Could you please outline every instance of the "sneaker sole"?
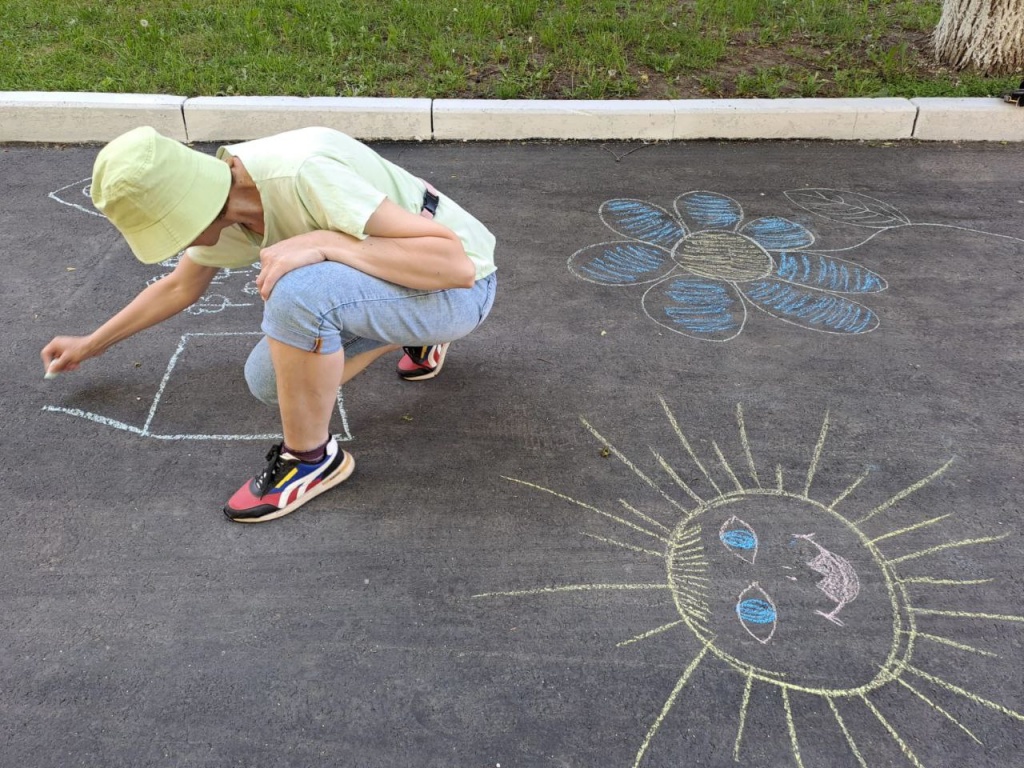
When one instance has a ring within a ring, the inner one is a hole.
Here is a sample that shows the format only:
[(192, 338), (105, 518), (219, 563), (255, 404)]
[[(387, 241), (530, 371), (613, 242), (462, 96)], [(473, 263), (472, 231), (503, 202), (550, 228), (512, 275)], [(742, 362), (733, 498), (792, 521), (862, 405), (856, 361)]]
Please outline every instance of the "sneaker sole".
[(232, 522), (243, 523), (262, 523), (280, 518), (294, 511), (314, 498), (344, 481), (354, 472), (355, 462), (351, 454), (344, 451), (344, 459), (335, 471), (326, 477), (314, 488), (295, 501), (285, 507), (257, 518), (229, 518)]
[(399, 377), (406, 381), (423, 381), (431, 379), (437, 376), (441, 371), (445, 362), (448, 351), (447, 346), (442, 353), (438, 362), (434, 368), (424, 373), (413, 373), (407, 375), (399, 372)]

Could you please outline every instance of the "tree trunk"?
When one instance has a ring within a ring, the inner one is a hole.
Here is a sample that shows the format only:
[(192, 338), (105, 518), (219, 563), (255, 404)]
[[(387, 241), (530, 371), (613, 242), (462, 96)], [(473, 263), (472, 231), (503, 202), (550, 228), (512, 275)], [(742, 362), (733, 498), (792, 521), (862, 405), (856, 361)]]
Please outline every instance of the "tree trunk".
[(1024, 0), (943, 0), (942, 14), (934, 35), (934, 41), (939, 62), (957, 69), (973, 67), (988, 75), (1008, 75), (1024, 73)]

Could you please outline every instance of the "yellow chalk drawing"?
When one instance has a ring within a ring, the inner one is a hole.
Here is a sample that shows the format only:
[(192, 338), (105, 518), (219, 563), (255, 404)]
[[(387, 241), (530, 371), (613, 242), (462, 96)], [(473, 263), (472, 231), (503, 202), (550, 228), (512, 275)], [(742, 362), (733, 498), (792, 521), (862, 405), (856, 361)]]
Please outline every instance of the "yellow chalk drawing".
[(738, 762), (740, 754), (740, 747), (745, 726), (746, 719), (753, 683), (753, 676), (748, 672), (740, 709), (739, 721), (737, 735), (734, 744), (734, 760)]
[(803, 768), (803, 762), (801, 758), (789, 695), (788, 691), (786, 687), (782, 687), (781, 692), (785, 708), (787, 726), (790, 737), (793, 754), (799, 768)]
[[(636, 591), (664, 592), (679, 617), (616, 642), (626, 652), (655, 637), (672, 637), (682, 629), (689, 660), (638, 746), (631, 768), (639, 768), (656, 742), (656, 737), (700, 666), (717, 662), (744, 678), (732, 759), (742, 764), (753, 696), (761, 700), (765, 686), (779, 691), (793, 763), (800, 768), (811, 758), (800, 750), (798, 697), (828, 706), (851, 754), (861, 768), (870, 768), (840, 710), (860, 707), (870, 714), (909, 764), (925, 768), (908, 740), (878, 707), (880, 689), (914, 697), (979, 745), (980, 738), (928, 695), (928, 689), (954, 694), (966, 702), (1024, 723), (1024, 715), (927, 671), (929, 647), (999, 659), (998, 654), (939, 634), (926, 624), (933, 617), (970, 621), (1024, 623), (1024, 616), (914, 606), (915, 593), (943, 587), (964, 588), (992, 583), (993, 579), (958, 579), (920, 572), (942, 562), (942, 552), (1000, 542), (1010, 534), (954, 539), (920, 549), (909, 549), (910, 534), (937, 530), (955, 517), (955, 511), (914, 521), (915, 507), (908, 499), (948, 472), (952, 459), (876, 506), (860, 503), (860, 512), (842, 513), (839, 506), (856, 506), (856, 493), (870, 475), (864, 470), (829, 502), (813, 499), (816, 475), (826, 459), (831, 417), (827, 411), (804, 470), (791, 472), (788, 483), (781, 463), (774, 465), (775, 486), (763, 486), (742, 406), (735, 410), (743, 461), (733, 464), (717, 441), (709, 442), (715, 461), (705, 464), (663, 397), (658, 397), (669, 427), (701, 477), (686, 482), (687, 471), (672, 466), (662, 451), (649, 447), (657, 479), (581, 417), (582, 426), (658, 498), (653, 504), (620, 498), (615, 513), (527, 480), (507, 477), (511, 482), (548, 494), (619, 528), (622, 539), (586, 532), (593, 539), (659, 563), (665, 570), (664, 581), (554, 585), (478, 594), (477, 599), (525, 598)], [(878, 616), (888, 617), (883, 633), (877, 633)], [(902, 574), (904, 563), (917, 570)], [(863, 524), (873, 520), (870, 536)]]

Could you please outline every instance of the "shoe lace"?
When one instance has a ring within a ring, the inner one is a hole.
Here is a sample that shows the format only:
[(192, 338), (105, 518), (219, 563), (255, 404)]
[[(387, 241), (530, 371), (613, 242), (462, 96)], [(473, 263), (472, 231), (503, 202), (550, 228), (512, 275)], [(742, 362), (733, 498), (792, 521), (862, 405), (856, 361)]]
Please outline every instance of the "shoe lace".
[(283, 444), (277, 444), (272, 447), (266, 455), (267, 465), (257, 477), (255, 482), (255, 486), (259, 495), (264, 495), (268, 490), (272, 483), (276, 481), (283, 464), (281, 456)]
[(425, 346), (403, 347), (403, 351), (417, 364), (421, 365), (425, 363), (432, 348), (431, 344)]

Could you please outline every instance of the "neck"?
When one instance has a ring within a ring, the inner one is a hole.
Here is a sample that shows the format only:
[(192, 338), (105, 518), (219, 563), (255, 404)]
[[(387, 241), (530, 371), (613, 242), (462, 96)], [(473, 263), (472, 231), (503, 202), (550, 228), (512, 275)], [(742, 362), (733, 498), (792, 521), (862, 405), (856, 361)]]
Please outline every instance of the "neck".
[(236, 223), (260, 234), (264, 234), (264, 211), (259, 191), (254, 181), (244, 166), (238, 158), (232, 158), (230, 162), (232, 177), (232, 184), (227, 203), (227, 208), (225, 218), (231, 223)]

